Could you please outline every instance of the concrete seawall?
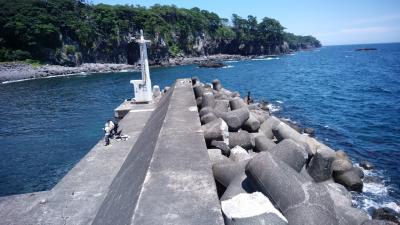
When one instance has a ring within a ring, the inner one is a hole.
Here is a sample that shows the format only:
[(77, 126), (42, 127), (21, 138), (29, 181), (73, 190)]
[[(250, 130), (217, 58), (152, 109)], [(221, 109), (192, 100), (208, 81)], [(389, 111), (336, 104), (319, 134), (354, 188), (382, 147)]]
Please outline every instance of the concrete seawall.
[(102, 140), (52, 189), (48, 191), (11, 196), (0, 198), (0, 224), (144, 224), (223, 224), (221, 210), (203, 136), (200, 130), (200, 123), (190, 80), (184, 79), (176, 82), (174, 87), (170, 89), (157, 105), (134, 105), (119, 123), (123, 133), (131, 137), (126, 141), (112, 142), (111, 146), (103, 146)]
[(52, 190), (0, 198), (0, 224), (55, 224), (92, 225), (203, 224), (222, 224), (327, 225), (358, 225), (391, 224), (387, 221), (370, 219), (366, 212), (353, 207), (350, 191), (362, 192), (364, 172), (360, 167), (355, 166), (344, 151), (332, 149), (313, 137), (311, 128), (301, 129), (270, 114), (264, 103), (252, 103), (250, 96), (242, 99), (239, 93), (224, 89), (220, 81), (215, 80), (210, 84), (204, 84), (194, 76), (192, 80), (180, 79), (158, 99), (152, 104), (136, 104), (126, 101), (117, 108), (115, 116), (123, 119), (119, 122), (122, 133), (131, 136), (127, 141), (112, 141), (110, 146), (104, 146), (101, 140)]

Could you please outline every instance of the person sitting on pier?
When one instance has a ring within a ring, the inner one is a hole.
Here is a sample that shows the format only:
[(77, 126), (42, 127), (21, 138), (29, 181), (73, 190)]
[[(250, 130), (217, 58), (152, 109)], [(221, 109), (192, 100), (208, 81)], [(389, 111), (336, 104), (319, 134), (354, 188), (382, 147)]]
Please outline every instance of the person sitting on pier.
[(110, 141), (110, 137), (114, 134), (116, 126), (115, 125), (113, 121), (112, 120), (108, 120), (105, 124), (105, 127), (103, 128), (105, 132), (104, 140), (105, 142), (105, 146), (109, 145)]

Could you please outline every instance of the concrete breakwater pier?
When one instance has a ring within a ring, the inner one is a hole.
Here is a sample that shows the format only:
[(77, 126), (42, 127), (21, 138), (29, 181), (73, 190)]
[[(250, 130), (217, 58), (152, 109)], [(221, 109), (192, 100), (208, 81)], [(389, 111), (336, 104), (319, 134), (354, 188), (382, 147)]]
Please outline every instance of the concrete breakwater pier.
[(120, 128), (130, 138), (126, 141), (112, 141), (110, 146), (104, 146), (101, 140), (52, 190), (0, 198), (0, 224), (297, 224), (395, 224), (388, 221), (370, 219), (365, 212), (352, 207), (350, 191), (362, 191), (362, 171), (354, 166), (343, 151), (335, 151), (307, 135), (298, 132), (277, 118), (268, 114), (261, 104), (247, 104), (237, 93), (224, 89), (219, 81), (215, 80), (212, 84), (203, 84), (197, 79), (178, 79), (175, 84), (165, 92), (158, 102), (147, 104), (131, 104), (125, 101), (116, 111), (116, 116), (121, 117)]

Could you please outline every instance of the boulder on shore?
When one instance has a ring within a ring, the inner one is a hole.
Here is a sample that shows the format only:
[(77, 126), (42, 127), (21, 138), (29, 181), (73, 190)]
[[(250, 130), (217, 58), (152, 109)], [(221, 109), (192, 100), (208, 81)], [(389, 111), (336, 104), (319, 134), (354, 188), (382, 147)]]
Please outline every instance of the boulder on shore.
[(367, 170), (371, 170), (375, 168), (375, 166), (370, 162), (366, 161), (362, 161), (359, 163), (360, 167), (361, 167)]
[(386, 207), (382, 207), (382, 208), (375, 209), (372, 214), (372, 218), (374, 219), (391, 221), (396, 223), (399, 224), (400, 224), (399, 217), (400, 219), (400, 213), (398, 213), (394, 210), (390, 208)]
[(199, 69), (200, 68), (219, 68), (224, 67), (227, 65), (221, 62), (211, 61), (205, 61), (198, 64)]

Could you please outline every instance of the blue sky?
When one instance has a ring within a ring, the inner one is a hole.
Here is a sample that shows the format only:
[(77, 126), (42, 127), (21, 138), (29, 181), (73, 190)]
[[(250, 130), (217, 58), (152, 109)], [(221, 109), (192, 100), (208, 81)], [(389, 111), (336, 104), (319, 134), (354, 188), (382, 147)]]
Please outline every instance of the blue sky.
[(358, 43), (373, 43), (400, 42), (400, 0), (248, 0), (244, 1), (222, 0), (166, 0), (162, 1), (150, 0), (133, 1), (125, 0), (91, 0), (95, 4), (99, 3), (112, 4), (138, 4), (144, 6), (150, 6), (156, 4), (164, 4), (187, 8), (197, 7), (217, 13), (220, 17), (231, 18), (232, 12), (244, 17), (248, 15), (254, 15), (260, 20), (265, 16), (274, 18), (280, 21), (282, 25), (286, 27), (288, 31), (296, 34), (307, 35), (311, 34), (316, 37), (325, 45), (355, 44)]

